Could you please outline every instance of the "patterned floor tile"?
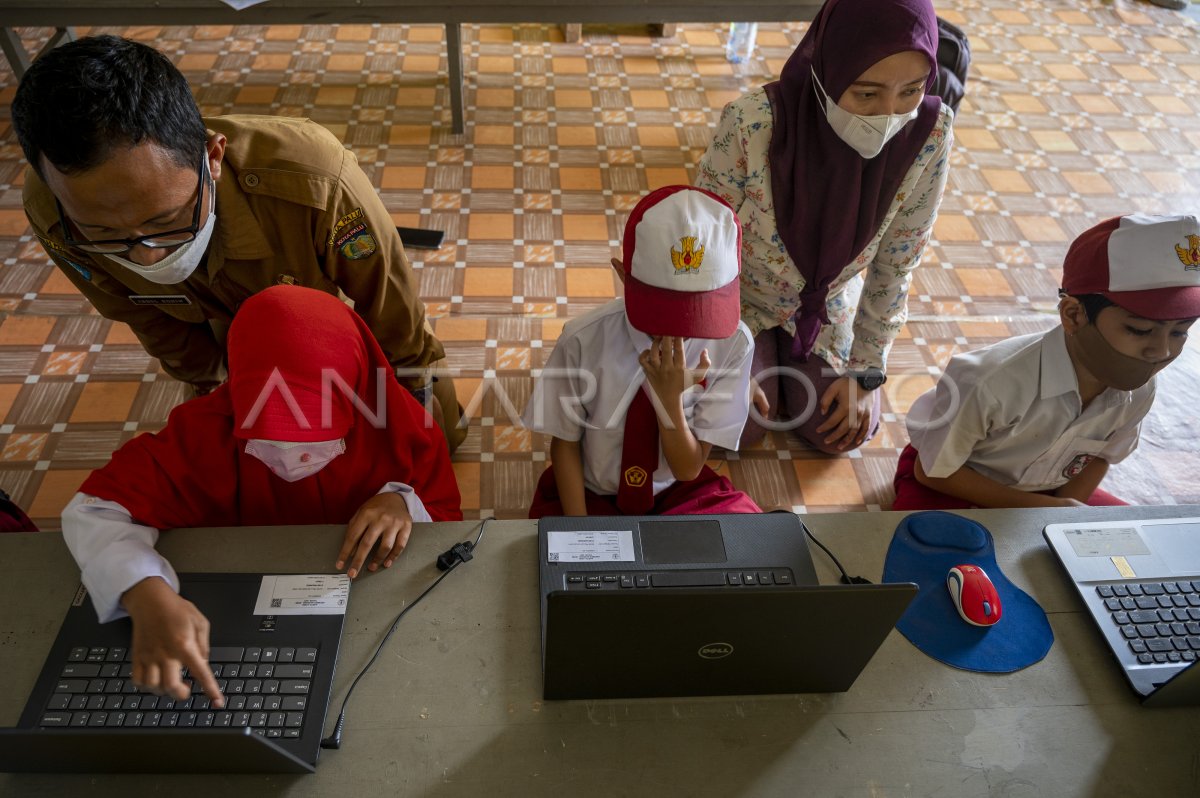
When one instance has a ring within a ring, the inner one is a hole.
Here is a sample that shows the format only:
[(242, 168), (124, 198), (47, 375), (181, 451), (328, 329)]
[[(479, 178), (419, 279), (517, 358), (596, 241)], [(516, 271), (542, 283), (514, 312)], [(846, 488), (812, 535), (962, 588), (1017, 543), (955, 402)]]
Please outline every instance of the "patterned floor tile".
[[(464, 25), (466, 133), (452, 135), (443, 33), (439, 26), (163, 26), (105, 29), (155, 44), (187, 74), (205, 114), (248, 113), (308, 116), (326, 126), (353, 150), (400, 225), (442, 228), (447, 238), (439, 251), (410, 251), (433, 327), (445, 345), (468, 416), (469, 433), (455, 460), (466, 516), (522, 517), (547, 456), (549, 440), (519, 427), (532, 371), (542, 366), (566, 321), (620, 294), (610, 266), (626, 216), (645, 191), (691, 178), (724, 103), (774, 77), (804, 33), (804, 24), (763, 25), (755, 57), (735, 67), (723, 59), (727, 25), (680, 25), (674, 38), (652, 38), (644, 26), (585, 26), (582, 42), (565, 43), (558, 25)], [(842, 457), (816, 454), (782, 431), (741, 454), (716, 452), (711, 463), (765, 507), (820, 511), (888, 508), (896, 454), (905, 442), (904, 413), (953, 353), (1053, 326), (1060, 262), (1072, 237), (1101, 218), (1130, 211), (1156, 212), (1200, 207), (1200, 156), (1197, 27), (1191, 19), (1133, 0), (1064, 2), (947, 0), (938, 11), (970, 35), (974, 58), (966, 98), (955, 122), (956, 149), (935, 236), (913, 281), (909, 323), (892, 351), (880, 432), (863, 450)], [(7, 116), (16, 80), (0, 66), (0, 484), (47, 529), (85, 476), (131, 435), (158, 429), (186, 393), (144, 353), (128, 327), (100, 319), (42, 253), (20, 210), (23, 162)], [(1200, 389), (1200, 343), (1166, 371), (1138, 453), (1113, 469), (1105, 487), (1136, 502), (1200, 502), (1194, 478), (1200, 423), (1187, 399)], [(45, 42), (49, 30), (21, 31), (31, 52)]]

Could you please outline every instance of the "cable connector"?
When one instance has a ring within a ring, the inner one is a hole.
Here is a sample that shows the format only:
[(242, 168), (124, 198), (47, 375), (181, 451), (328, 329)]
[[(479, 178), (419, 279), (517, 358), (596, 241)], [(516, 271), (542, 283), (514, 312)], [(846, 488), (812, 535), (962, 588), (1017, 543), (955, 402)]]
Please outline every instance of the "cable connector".
[(461, 563), (471, 560), (473, 557), (472, 551), (475, 546), (469, 541), (464, 541), (456, 544), (450, 549), (438, 556), (436, 563), (438, 568), (443, 571), (447, 571)]
[(342, 735), (346, 721), (344, 707), (343, 710), (339, 715), (332, 733), (327, 737), (321, 740), (320, 745), (322, 749), (340, 749)]

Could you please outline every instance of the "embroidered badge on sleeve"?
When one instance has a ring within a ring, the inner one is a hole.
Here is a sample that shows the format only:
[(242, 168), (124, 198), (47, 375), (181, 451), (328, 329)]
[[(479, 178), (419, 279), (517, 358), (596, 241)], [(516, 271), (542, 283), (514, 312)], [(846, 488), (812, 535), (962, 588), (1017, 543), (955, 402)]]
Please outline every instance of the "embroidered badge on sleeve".
[(328, 242), (329, 246), (337, 248), (342, 256), (349, 260), (365, 259), (377, 251), (377, 244), (365, 222), (365, 215), (361, 208), (356, 208), (340, 219), (334, 227)]

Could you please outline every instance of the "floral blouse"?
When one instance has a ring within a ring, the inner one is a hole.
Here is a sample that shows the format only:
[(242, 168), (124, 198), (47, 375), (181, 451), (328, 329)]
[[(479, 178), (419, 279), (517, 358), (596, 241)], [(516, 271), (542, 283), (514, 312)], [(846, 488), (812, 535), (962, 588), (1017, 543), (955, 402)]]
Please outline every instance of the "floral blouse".
[[(907, 318), (907, 295), (913, 271), (930, 236), (947, 178), (947, 169), (952, 140), (952, 112), (944, 103), (932, 132), (901, 183), (878, 232), (861, 253), (830, 285), (827, 302), (829, 323), (820, 330), (813, 351), (837, 369), (885, 368), (887, 353)], [(697, 185), (723, 197), (737, 211), (743, 226), (741, 291), (742, 317), (754, 335), (779, 326), (794, 334), (794, 317), (805, 282), (788, 254), (777, 229), (768, 160), (773, 124), (770, 101), (761, 87), (726, 105), (713, 139), (698, 166)]]

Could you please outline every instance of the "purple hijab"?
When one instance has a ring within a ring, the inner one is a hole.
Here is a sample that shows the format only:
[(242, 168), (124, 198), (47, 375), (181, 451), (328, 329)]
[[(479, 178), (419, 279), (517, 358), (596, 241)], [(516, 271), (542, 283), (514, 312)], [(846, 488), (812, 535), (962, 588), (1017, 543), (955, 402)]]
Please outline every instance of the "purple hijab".
[(793, 357), (805, 361), (823, 324), (828, 322), (826, 303), (830, 284), (875, 236), (900, 185), (937, 121), (941, 100), (925, 94), (917, 117), (896, 134), (873, 159), (865, 159), (838, 137), (826, 119), (821, 95), (813, 84), (811, 68), (835, 102), (860, 75), (880, 60), (904, 51), (924, 52), (931, 63), (926, 92), (931, 88), (936, 74), (937, 24), (931, 0), (826, 0), (797, 49), (785, 64), (780, 79), (765, 86), (773, 114), (773, 132), (768, 152), (777, 228), (790, 257), (805, 280), (797, 312)]

